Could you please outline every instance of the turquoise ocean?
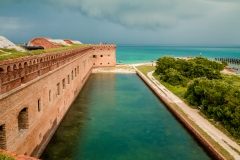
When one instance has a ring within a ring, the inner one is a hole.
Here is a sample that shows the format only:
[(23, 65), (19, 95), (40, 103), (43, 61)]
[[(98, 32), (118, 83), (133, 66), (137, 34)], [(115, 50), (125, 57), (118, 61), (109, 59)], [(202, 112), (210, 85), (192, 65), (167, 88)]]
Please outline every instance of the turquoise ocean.
[[(240, 59), (240, 46), (233, 46), (229, 47), (227, 46), (223, 47), (203, 46), (155, 46), (133, 45), (117, 45), (116, 56), (117, 59), (117, 63), (129, 64), (134, 63), (139, 63), (155, 61), (159, 58), (164, 57), (162, 56), (181, 57), (192, 57), (201, 56), (213, 60), (216, 58), (233, 58)], [(230, 67), (235, 67), (240, 69), (240, 65), (237, 65), (229, 64)]]

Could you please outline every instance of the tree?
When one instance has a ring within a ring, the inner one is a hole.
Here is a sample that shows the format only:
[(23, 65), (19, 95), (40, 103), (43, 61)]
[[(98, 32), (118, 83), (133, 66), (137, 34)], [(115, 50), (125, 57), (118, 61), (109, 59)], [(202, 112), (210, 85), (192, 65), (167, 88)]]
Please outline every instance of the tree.
[(167, 82), (172, 85), (174, 86), (176, 85), (180, 85), (185, 86), (188, 80), (186, 79), (188, 78), (186, 78), (180, 74), (181, 73), (176, 70), (177, 69), (170, 68), (166, 70), (165, 69), (165, 74), (160, 77), (163, 81)]

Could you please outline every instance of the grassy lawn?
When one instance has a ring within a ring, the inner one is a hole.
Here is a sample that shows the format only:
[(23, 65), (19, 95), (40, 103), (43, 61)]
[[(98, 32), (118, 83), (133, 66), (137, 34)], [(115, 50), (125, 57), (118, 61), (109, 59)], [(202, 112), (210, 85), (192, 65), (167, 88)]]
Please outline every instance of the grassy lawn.
[(164, 82), (158, 78), (158, 76), (154, 74), (155, 75), (153, 75), (155, 79), (156, 79), (162, 84), (169, 90), (180, 98), (184, 101), (184, 99), (185, 101), (184, 96), (185, 91), (186, 93), (187, 87), (177, 86), (173, 86), (169, 84), (166, 82)]
[(172, 105), (178, 112), (179, 113), (195, 128), (199, 133), (211, 143), (214, 147), (215, 148), (228, 160), (234, 160), (234, 158), (221, 146), (214, 140), (201, 128), (194, 122), (190, 119), (188, 117), (184, 112), (180, 109), (179, 108), (176, 104), (172, 104)]
[(140, 71), (147, 77), (147, 73), (155, 70), (156, 69), (155, 66), (150, 66), (143, 65), (135, 67)]
[[(157, 75), (153, 74), (154, 78), (156, 79), (168, 89), (173, 93), (179, 97), (183, 100), (184, 100), (184, 94), (187, 89), (186, 87), (178, 86), (173, 86), (167, 83), (160, 80)], [(155, 70), (155, 67), (153, 66), (149, 66), (143, 65), (141, 66), (137, 66), (136, 68), (140, 71), (148, 78), (147, 75), (147, 73)]]
[(42, 54), (54, 52), (65, 50), (77, 48), (88, 46), (91, 46), (88, 44), (84, 44), (78, 45), (77, 44), (70, 46), (66, 46), (58, 48), (42, 50), (34, 50), (30, 51), (26, 50), (26, 52), (20, 52), (13, 49), (0, 49), (1, 50), (4, 52), (0, 52), (0, 60), (12, 59), (21, 57), (26, 56), (30, 56)]

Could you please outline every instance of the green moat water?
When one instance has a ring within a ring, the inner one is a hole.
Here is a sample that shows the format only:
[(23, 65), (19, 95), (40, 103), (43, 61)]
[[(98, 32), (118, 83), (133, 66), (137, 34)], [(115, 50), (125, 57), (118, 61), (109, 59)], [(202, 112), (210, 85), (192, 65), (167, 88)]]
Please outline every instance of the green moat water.
[(159, 100), (141, 80), (136, 74), (92, 74), (82, 90), (72, 105), (41, 157), (44, 160), (53, 159), (94, 160), (158, 160), (162, 159), (203, 160), (211, 159), (188, 132), (184, 128), (171, 114)]

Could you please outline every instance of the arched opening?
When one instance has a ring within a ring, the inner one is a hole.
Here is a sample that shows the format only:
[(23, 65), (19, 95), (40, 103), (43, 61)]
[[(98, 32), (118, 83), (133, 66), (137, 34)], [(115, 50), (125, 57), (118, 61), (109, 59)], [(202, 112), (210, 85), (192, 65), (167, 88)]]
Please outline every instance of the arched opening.
[(24, 62), (24, 68), (28, 66), (28, 63), (26, 62)]
[(21, 63), (20, 62), (18, 66), (20, 70), (21, 69), (23, 68)]
[(11, 70), (10, 66), (7, 67), (7, 72), (10, 72)]
[(0, 149), (6, 149), (6, 140), (5, 129), (5, 125), (0, 125)]
[(26, 61), (24, 64), (25, 74), (28, 74), (28, 67), (27, 69), (28, 65)]
[(28, 109), (27, 108), (23, 108), (20, 112), (18, 116), (18, 127), (19, 131), (23, 130), (24, 129), (28, 129)]
[(16, 64), (14, 64), (13, 69), (16, 70), (17, 70), (17, 68)]
[(21, 77), (21, 81), (22, 85), (24, 82), (25, 84), (24, 77)]
[(0, 73), (3, 73), (4, 71), (4, 69), (2, 68), (0, 68)]

